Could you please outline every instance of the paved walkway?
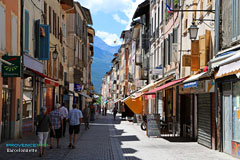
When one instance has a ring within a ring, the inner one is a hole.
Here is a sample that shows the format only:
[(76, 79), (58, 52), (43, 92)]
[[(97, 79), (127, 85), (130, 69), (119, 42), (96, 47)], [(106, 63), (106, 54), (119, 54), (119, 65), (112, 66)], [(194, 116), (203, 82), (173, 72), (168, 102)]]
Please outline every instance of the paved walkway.
[[(66, 137), (61, 139), (61, 148), (57, 149), (55, 146), (52, 150), (48, 149), (43, 157), (38, 157), (38, 153), (7, 153), (6, 150), (5, 144), (0, 144), (0, 160), (9, 160), (7, 159), (16, 160), (40, 159), (49, 160), (53, 159), (56, 160), (77, 160), (75, 159), (84, 160), (141, 160), (139, 159), (148, 160), (188, 160), (197, 159), (201, 160), (205, 159), (214, 160), (222, 160), (235, 159), (227, 154), (217, 152), (192, 142), (171, 142), (168, 140), (160, 138), (148, 138), (138, 125), (132, 123), (127, 121), (121, 121), (118, 119), (115, 121), (112, 120), (112, 114), (107, 116), (101, 116), (90, 125), (90, 129), (86, 131), (84, 129), (84, 125), (81, 126), (81, 130), (77, 142), (76, 149), (70, 149), (66, 146), (69, 144), (68, 139), (68, 133)], [(8, 144), (17, 143), (15, 144), (28, 143), (36, 143), (37, 136), (33, 135), (23, 139), (7, 141)]]

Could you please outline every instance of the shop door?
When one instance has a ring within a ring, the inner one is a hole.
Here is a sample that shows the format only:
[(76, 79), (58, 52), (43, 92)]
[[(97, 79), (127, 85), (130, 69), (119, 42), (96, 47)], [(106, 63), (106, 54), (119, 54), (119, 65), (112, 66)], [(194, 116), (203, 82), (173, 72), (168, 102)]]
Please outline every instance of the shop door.
[(207, 93), (208, 94), (199, 94), (198, 97), (198, 112), (197, 110), (198, 118), (198, 143), (210, 148), (212, 147), (211, 134), (211, 94)]
[(232, 147), (231, 149), (232, 142), (231, 144), (232, 136), (232, 126), (231, 119), (232, 121), (231, 101), (231, 96), (229, 95), (223, 95), (223, 150), (226, 154), (227, 153), (231, 154), (232, 152)]
[(2, 91), (2, 132), (1, 139), (2, 141), (6, 140), (10, 138), (9, 135), (10, 137), (10, 125), (11, 113), (10, 115), (11, 111), (10, 109), (11, 105), (11, 93), (9, 89), (5, 89), (5, 87)]

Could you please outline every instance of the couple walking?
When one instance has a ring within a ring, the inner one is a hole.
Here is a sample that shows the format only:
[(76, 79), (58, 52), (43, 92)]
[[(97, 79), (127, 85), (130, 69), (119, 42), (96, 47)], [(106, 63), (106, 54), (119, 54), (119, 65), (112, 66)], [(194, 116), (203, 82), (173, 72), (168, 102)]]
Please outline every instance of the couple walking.
[[(60, 139), (63, 133), (64, 137), (65, 136), (65, 132), (66, 124), (64, 127), (64, 116), (60, 111), (60, 104), (56, 104), (53, 111), (52, 112), (51, 111), (49, 117), (46, 113), (46, 108), (44, 107), (43, 106), (40, 110), (40, 115), (37, 116), (36, 122), (38, 137), (38, 142), (40, 146), (40, 158), (43, 154), (44, 156), (45, 149), (47, 146), (47, 142), (49, 127), (50, 129), (50, 149), (54, 148), (53, 147), (53, 138), (55, 137), (57, 140), (57, 148), (60, 148)], [(65, 117), (67, 122), (68, 120), (69, 122), (69, 140), (70, 142), (68, 147), (74, 149), (75, 147), (77, 136), (80, 130), (80, 125), (83, 117), (82, 113), (78, 108), (77, 104), (73, 104), (73, 109), (69, 112), (67, 117)]]

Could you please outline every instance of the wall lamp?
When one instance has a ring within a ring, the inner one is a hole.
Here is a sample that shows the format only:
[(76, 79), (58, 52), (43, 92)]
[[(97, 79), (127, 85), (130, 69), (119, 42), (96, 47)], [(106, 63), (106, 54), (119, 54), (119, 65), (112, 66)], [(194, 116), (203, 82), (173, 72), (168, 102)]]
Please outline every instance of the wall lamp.
[(50, 45), (50, 48), (55, 48), (55, 50), (53, 52), (53, 59), (57, 59), (58, 55), (57, 48), (57, 44), (52, 47)]

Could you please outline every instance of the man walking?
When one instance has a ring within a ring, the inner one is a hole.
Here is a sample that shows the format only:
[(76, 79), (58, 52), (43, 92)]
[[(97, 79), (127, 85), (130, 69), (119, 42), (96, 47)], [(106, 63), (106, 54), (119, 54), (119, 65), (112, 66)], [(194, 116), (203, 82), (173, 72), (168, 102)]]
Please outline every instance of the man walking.
[(63, 117), (63, 127), (62, 125), (63, 129), (63, 134), (62, 132), (64, 138), (65, 136), (66, 124), (68, 113), (67, 107), (66, 109), (64, 102), (63, 104), (62, 102), (62, 105), (60, 109), (61, 110), (59, 110)]
[[(68, 147), (74, 149), (75, 149), (76, 140), (77, 138), (77, 134), (79, 133), (80, 129), (80, 124), (82, 120), (83, 116), (81, 111), (78, 108), (77, 104), (73, 104), (73, 108), (69, 113), (68, 117), (69, 123), (69, 137), (70, 143)], [(73, 143), (72, 140), (72, 135), (74, 134), (73, 139)]]
[[(59, 110), (60, 106), (61, 105), (57, 103), (54, 107), (54, 110), (50, 112), (50, 117), (51, 123), (54, 129), (50, 131), (50, 149), (54, 148), (53, 147), (52, 144), (53, 146), (53, 138), (55, 137), (57, 140), (57, 148), (60, 148), (59, 142), (62, 134), (62, 127), (60, 126), (63, 126), (63, 119), (62, 115)], [(55, 131), (55, 135), (54, 137), (54, 133)]]

